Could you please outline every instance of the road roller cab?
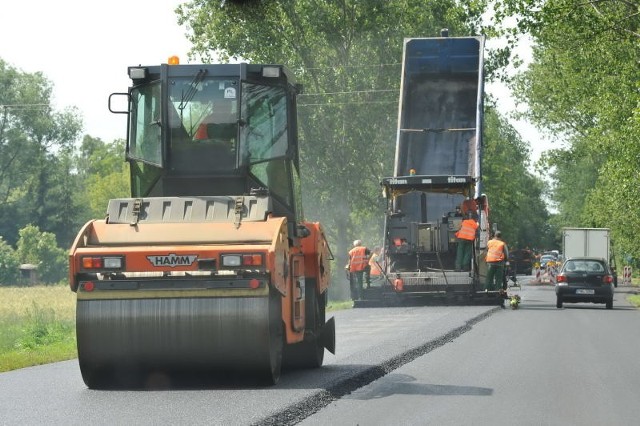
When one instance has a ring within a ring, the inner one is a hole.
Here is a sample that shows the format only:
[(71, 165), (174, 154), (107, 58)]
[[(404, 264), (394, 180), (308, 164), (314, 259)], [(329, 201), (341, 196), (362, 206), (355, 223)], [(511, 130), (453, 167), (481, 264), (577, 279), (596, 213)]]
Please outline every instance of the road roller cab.
[[(129, 67), (132, 84), (127, 93), (115, 93), (108, 99), (111, 112), (128, 114), (126, 158), (131, 170), (131, 198), (110, 200), (105, 219), (88, 221), (78, 234), (70, 250), (70, 286), (77, 294), (77, 336), (79, 363), (84, 381), (91, 388), (122, 384), (143, 385), (148, 377), (190, 371), (210, 377), (229, 371), (276, 383), (282, 364), (298, 367), (319, 367), (323, 364), (324, 349), (336, 350), (333, 318), (326, 322), (325, 313), (332, 255), (320, 223), (304, 222), (301, 207), (296, 114), (296, 96), (301, 90), (283, 66), (246, 64), (180, 65), (171, 60), (169, 64)], [(128, 107), (120, 111), (113, 107), (117, 96), (126, 98)]]

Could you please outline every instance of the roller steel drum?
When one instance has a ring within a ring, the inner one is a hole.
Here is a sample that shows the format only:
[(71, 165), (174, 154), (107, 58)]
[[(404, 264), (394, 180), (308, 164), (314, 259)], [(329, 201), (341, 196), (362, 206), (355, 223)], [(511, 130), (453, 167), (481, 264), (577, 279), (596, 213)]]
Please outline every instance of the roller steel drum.
[(83, 379), (90, 389), (123, 385), (144, 386), (145, 377), (156, 374), (197, 373), (214, 376), (218, 374), (238, 373), (257, 378), (260, 382), (272, 384), (278, 381), (281, 366), (283, 342), (280, 295), (273, 291), (268, 295), (257, 297), (214, 297), (114, 299), (108, 300), (77, 300), (77, 339), (79, 363)]

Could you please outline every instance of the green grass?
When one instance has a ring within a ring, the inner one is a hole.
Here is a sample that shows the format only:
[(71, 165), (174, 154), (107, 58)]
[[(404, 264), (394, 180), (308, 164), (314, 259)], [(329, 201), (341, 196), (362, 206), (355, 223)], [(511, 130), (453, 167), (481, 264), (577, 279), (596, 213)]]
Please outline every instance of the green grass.
[[(632, 295), (627, 297), (627, 300), (636, 307), (640, 307), (640, 295)], [(636, 277), (632, 278), (631, 284), (635, 289), (640, 290), (640, 278), (634, 278)]]
[(71, 341), (56, 342), (40, 346), (36, 348), (28, 350), (19, 350), (19, 349), (7, 351), (0, 354), (0, 372), (9, 371), (32, 366), (45, 364), (72, 359), (77, 357), (77, 352), (76, 347), (75, 336), (71, 336)]
[(0, 299), (2, 303), (0, 310), (0, 372), (8, 371), (20, 368), (70, 359), (77, 356), (75, 336), (75, 303), (74, 296), (67, 286), (10, 287), (0, 287)]
[(633, 296), (629, 296), (627, 299), (630, 303), (637, 307), (640, 307), (640, 295), (631, 295)]
[(347, 301), (329, 301), (327, 307), (327, 312), (329, 312), (346, 309), (351, 309), (353, 306), (353, 301), (349, 300)]

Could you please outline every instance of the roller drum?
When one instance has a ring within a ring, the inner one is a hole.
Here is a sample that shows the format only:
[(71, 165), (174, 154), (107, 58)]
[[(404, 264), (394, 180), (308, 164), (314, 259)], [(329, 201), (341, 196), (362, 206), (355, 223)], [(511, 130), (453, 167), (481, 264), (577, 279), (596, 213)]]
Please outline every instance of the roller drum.
[(209, 374), (236, 372), (251, 375), (275, 383), (279, 377), (283, 341), (282, 330), (280, 297), (273, 294), (269, 297), (172, 298), (96, 300), (77, 300), (77, 339), (79, 363), (84, 381), (90, 387), (102, 387), (108, 380), (118, 380), (118, 372), (132, 372), (142, 375), (158, 372), (169, 374), (177, 372), (198, 372)]

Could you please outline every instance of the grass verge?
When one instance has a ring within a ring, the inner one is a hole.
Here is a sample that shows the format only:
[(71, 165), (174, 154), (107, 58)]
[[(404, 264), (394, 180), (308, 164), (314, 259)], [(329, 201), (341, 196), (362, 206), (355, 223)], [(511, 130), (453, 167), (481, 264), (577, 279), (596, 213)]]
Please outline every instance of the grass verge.
[(17, 287), (0, 287), (0, 343), (0, 372), (14, 370), (19, 368), (71, 359), (77, 356), (75, 336), (75, 296), (66, 285), (57, 285), (53, 286)]
[[(631, 295), (626, 298), (628, 302), (632, 304), (636, 307), (640, 307), (640, 295)], [(640, 290), (640, 278), (632, 278), (632, 280), (631, 284), (634, 289), (639, 290)]]
[(639, 295), (628, 296), (627, 300), (636, 307), (640, 307), (640, 295)]
[(345, 301), (329, 301), (326, 310), (328, 312), (336, 311), (338, 310), (351, 309), (353, 306), (353, 301), (349, 300)]

